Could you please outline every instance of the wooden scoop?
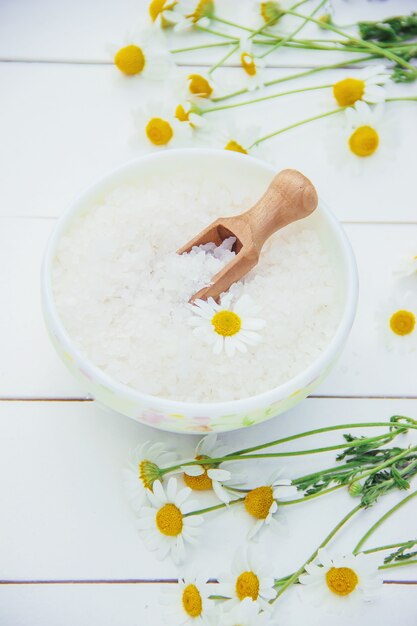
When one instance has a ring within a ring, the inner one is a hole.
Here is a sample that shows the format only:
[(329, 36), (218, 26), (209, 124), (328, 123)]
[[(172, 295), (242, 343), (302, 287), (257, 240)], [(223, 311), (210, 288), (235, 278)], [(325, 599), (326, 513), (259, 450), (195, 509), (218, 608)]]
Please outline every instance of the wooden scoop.
[(240, 215), (218, 219), (202, 231), (185, 245), (176, 252), (180, 254), (190, 252), (193, 247), (212, 242), (218, 246), (226, 239), (232, 236), (237, 238), (232, 250), (237, 254), (232, 261), (213, 277), (212, 283), (199, 291), (190, 298), (190, 303), (199, 298), (205, 300), (210, 297), (217, 300), (221, 293), (226, 292), (232, 284), (243, 278), (258, 262), (262, 248), (266, 240), (275, 232), (291, 223), (308, 216), (316, 209), (318, 201), (317, 192), (312, 184), (306, 177), (296, 170), (286, 169), (277, 174), (272, 181), (264, 194), (254, 206)]

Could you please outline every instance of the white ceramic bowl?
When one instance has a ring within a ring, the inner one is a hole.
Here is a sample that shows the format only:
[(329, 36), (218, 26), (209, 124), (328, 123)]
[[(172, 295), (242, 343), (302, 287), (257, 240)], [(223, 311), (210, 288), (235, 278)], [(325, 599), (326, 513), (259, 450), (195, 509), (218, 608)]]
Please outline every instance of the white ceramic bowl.
[(358, 292), (358, 282), (356, 264), (350, 244), (340, 224), (320, 200), (318, 209), (308, 218), (318, 233), (336, 269), (341, 315), (338, 327), (327, 347), (309, 367), (288, 382), (261, 394), (244, 399), (225, 402), (202, 403), (175, 401), (142, 393), (116, 381), (83, 356), (66, 331), (55, 306), (51, 282), (51, 270), (59, 239), (76, 214), (86, 210), (117, 185), (130, 180), (146, 177), (156, 173), (162, 177), (164, 172), (187, 171), (192, 176), (193, 171), (203, 170), (216, 185), (216, 177), (227, 176), (246, 184), (253, 184), (261, 195), (276, 172), (272, 166), (237, 152), (197, 149), (162, 151), (136, 159), (104, 177), (79, 198), (59, 220), (47, 247), (42, 270), (42, 296), (44, 315), (49, 333), (55, 347), (70, 370), (92, 397), (105, 406), (129, 417), (160, 429), (185, 433), (202, 433), (212, 431), (227, 431), (261, 422), (285, 411), (306, 397), (325, 378), (341, 351), (350, 331), (356, 311)]

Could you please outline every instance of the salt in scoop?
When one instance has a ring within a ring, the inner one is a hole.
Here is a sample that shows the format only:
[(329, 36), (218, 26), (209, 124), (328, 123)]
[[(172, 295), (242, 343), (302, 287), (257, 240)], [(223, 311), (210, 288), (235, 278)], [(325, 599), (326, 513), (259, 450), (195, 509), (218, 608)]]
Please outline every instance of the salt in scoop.
[(213, 242), (218, 246), (226, 239), (230, 237), (236, 238), (233, 250), (236, 254), (233, 260), (214, 276), (211, 283), (193, 295), (190, 299), (191, 304), (196, 298), (205, 300), (210, 297), (217, 301), (221, 293), (226, 292), (232, 284), (240, 280), (252, 269), (257, 265), (262, 248), (267, 239), (275, 232), (291, 223), (308, 216), (316, 209), (318, 202), (317, 192), (309, 179), (295, 169), (285, 169), (278, 173), (272, 181), (264, 194), (253, 207), (240, 215), (217, 219), (177, 251), (178, 254), (189, 253), (193, 247)]

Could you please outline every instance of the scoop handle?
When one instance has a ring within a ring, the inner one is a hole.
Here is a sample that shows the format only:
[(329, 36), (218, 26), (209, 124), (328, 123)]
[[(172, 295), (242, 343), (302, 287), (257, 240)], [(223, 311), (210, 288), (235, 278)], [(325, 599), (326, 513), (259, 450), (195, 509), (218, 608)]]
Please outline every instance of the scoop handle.
[(318, 202), (317, 192), (310, 180), (296, 170), (286, 169), (278, 173), (273, 179), (265, 193), (255, 205), (244, 214), (245, 218), (250, 224), (254, 244), (259, 249), (273, 233), (291, 223), (308, 216), (316, 209)]

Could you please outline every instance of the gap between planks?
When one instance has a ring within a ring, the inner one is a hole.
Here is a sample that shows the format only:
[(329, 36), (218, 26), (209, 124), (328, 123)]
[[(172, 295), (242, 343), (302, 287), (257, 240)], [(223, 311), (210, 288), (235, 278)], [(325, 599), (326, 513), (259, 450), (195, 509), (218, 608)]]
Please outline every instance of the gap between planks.
[[(0, 585), (70, 585), (102, 585), (141, 584), (176, 584), (179, 580), (174, 578), (172, 579), (90, 579), (84, 579), (74, 580), (68, 579), (46, 580), (0, 580)], [(384, 580), (382, 584), (391, 585), (417, 585), (417, 580)], [(217, 579), (209, 579), (208, 583), (213, 584), (217, 583)]]
[[(417, 400), (417, 395), (310, 395), (305, 399), (353, 400), (357, 399), (358, 400), (370, 399), (379, 400)], [(94, 398), (84, 397), (44, 397), (40, 396), (30, 397), (24, 397), (14, 396), (12, 397), (0, 397), (0, 402), (71, 402), (75, 403), (80, 402), (95, 402)]]

